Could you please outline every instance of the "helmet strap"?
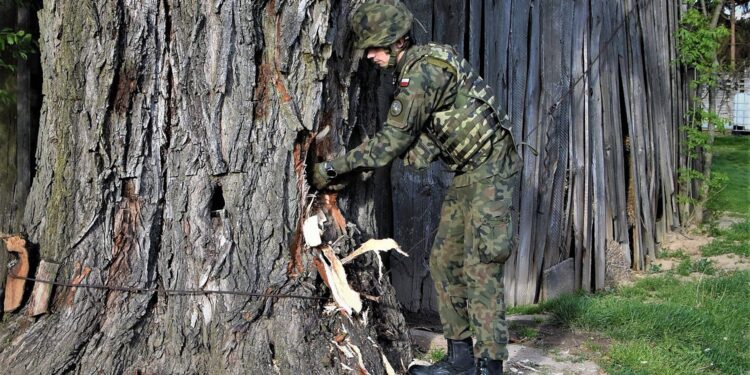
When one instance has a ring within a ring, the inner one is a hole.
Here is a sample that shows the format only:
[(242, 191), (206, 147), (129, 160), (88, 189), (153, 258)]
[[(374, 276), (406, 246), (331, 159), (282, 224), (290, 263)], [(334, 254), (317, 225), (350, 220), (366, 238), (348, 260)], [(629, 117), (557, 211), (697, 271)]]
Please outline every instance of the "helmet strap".
[(397, 62), (397, 54), (395, 54), (392, 52), (390, 52), (389, 55), (389, 60), (388, 64), (386, 68), (388, 69), (393, 68), (396, 66)]
[(389, 60), (388, 64), (387, 69), (396, 67), (397, 62), (397, 57), (400, 52), (404, 50), (404, 48), (398, 48), (394, 46), (396, 45), (392, 45), (388, 48), (386, 48), (386, 50), (389, 55)]

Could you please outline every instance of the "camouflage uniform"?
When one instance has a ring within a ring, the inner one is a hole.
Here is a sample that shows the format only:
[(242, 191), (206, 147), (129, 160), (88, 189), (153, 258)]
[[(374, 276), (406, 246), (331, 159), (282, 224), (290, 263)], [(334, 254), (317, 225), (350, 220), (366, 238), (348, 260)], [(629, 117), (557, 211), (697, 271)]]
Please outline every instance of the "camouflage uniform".
[(475, 356), (501, 360), (507, 360), (507, 327), (504, 316), (503, 267), (512, 249), (514, 229), (511, 218), (511, 204), (520, 162), (512, 137), (507, 129), (508, 122), (487, 86), (466, 61), (460, 58), (452, 47), (430, 44), (409, 48), (396, 65), (397, 89), (383, 130), (342, 157), (331, 162), (337, 173), (371, 169), (384, 166), (398, 156), (404, 156), (404, 163), (423, 168), (440, 156), (456, 174), (446, 196), (441, 212), (441, 219), (430, 259), (431, 273), (439, 295), (439, 311), (446, 338), (460, 340), (475, 336)]

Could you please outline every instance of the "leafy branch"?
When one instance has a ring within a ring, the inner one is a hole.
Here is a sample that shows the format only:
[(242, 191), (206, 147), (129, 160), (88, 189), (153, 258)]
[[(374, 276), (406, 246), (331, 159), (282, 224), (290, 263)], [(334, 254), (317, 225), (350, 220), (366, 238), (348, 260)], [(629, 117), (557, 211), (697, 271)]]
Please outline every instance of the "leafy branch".
[[(37, 51), (37, 46), (31, 34), (23, 30), (14, 30), (9, 28), (5, 28), (0, 31), (0, 71), (4, 70), (12, 72), (16, 72), (16, 62), (18, 59), (27, 60), (29, 55)], [(14, 97), (12, 93), (0, 88), (0, 105), (6, 105), (14, 101)], [(6, 62), (6, 58), (12, 59), (12, 62)]]

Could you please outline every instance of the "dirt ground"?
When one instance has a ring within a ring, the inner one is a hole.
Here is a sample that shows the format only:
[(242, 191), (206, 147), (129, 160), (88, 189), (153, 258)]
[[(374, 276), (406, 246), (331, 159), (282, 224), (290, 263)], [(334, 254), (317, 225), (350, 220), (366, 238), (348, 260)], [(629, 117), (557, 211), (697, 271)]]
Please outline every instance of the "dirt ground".
[[(667, 233), (662, 247), (671, 253), (681, 251), (688, 255), (692, 261), (704, 258), (711, 260), (714, 268), (718, 271), (742, 271), (750, 269), (750, 258), (734, 254), (726, 254), (708, 257), (702, 256), (700, 252), (701, 247), (711, 242), (715, 238), (702, 234), (695, 230), (686, 233), (674, 232)], [(679, 264), (681, 260), (674, 258), (661, 258), (653, 261), (652, 264), (658, 267), (662, 272), (672, 270)], [(725, 229), (738, 222), (743, 219), (738, 217), (730, 216), (724, 216), (718, 220), (718, 228)], [(691, 278), (702, 275), (703, 274), (692, 274)]]
[[(609, 340), (592, 334), (569, 329), (557, 324), (550, 315), (519, 315), (508, 317), (510, 334), (509, 359), (504, 365), (506, 374), (582, 375), (600, 375), (605, 373), (591, 359), (605, 352), (609, 344)], [(423, 365), (430, 350), (439, 349), (446, 350), (447, 343), (440, 333), (439, 327), (432, 322), (410, 329), (416, 358), (423, 358), (414, 362)]]

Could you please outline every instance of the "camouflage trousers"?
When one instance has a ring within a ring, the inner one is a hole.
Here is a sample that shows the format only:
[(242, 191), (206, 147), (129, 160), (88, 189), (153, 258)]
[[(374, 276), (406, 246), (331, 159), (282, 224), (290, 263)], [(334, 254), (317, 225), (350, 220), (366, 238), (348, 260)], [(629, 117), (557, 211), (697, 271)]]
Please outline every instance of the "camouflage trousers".
[(460, 340), (473, 336), (475, 341), (474, 351), (476, 356), (499, 360), (507, 360), (508, 331), (505, 316), (503, 269), (513, 246), (513, 227), (511, 215), (511, 205), (518, 174), (509, 176), (498, 175), (475, 181), (466, 186), (453, 186), (449, 188), (442, 207), (439, 227), (430, 258), (430, 269), (438, 294), (439, 313), (446, 338)]

